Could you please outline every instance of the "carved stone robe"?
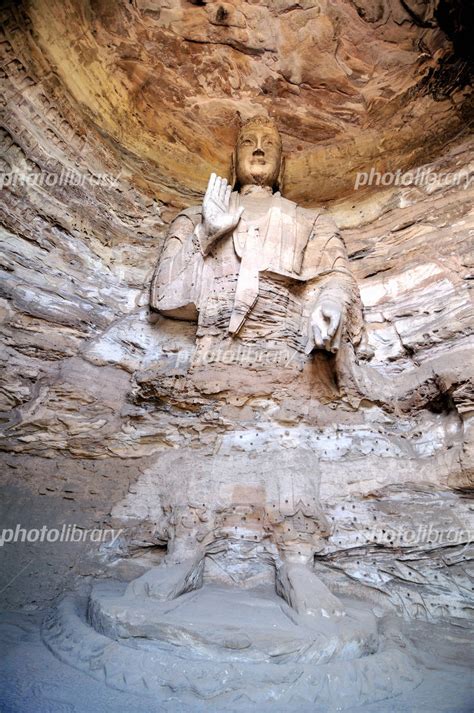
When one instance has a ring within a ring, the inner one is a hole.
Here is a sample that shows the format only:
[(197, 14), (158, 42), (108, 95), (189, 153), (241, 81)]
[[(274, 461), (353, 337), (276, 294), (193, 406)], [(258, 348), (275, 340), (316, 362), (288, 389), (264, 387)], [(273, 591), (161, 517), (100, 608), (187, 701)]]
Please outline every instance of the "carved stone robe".
[[(345, 246), (332, 218), (322, 209), (312, 210), (299, 207), (294, 202), (255, 186), (244, 192), (231, 194), (231, 211), (243, 205), (244, 211), (236, 230), (208, 246), (201, 243), (196, 229), (201, 220), (201, 207), (192, 207), (181, 212), (171, 224), (151, 285), (151, 306), (165, 316), (197, 322), (197, 337), (213, 336), (216, 340), (236, 337), (246, 343), (263, 344), (269, 349), (290, 348), (302, 354), (309, 343), (309, 316), (322, 294), (344, 303), (347, 311), (354, 299), (355, 284), (350, 271)], [(342, 324), (334, 344), (339, 347), (343, 330)]]

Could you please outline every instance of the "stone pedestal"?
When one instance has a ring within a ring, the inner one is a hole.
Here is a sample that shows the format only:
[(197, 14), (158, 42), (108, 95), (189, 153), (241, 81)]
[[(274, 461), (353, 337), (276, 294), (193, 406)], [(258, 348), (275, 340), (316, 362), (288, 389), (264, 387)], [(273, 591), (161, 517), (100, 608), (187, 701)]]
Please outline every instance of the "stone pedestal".
[[(377, 620), (363, 605), (353, 601), (338, 602), (345, 615), (329, 615), (326, 611), (301, 614), (291, 607), (269, 585), (246, 590), (209, 582), (172, 600), (156, 599), (146, 585), (138, 595), (141, 584), (139, 580), (125, 588), (115, 581), (96, 584), (87, 602), (73, 597), (64, 599), (43, 625), (43, 640), (57, 657), (116, 688), (158, 698), (164, 704), (174, 701), (198, 711), (242, 711), (274, 705), (277, 711), (289, 710), (342, 710), (392, 697), (408, 691), (420, 683), (421, 677), (399, 634), (391, 635), (384, 620)], [(152, 578), (159, 578), (160, 568), (166, 578), (166, 567), (158, 567)], [(151, 584), (149, 576), (143, 584)]]

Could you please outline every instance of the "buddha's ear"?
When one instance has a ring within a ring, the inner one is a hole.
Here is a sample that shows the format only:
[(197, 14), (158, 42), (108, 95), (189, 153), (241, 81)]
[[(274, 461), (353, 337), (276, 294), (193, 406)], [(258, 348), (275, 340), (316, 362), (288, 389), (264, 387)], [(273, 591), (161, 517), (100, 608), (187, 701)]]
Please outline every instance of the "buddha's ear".
[(284, 181), (285, 163), (286, 160), (284, 155), (282, 155), (280, 165), (280, 169), (277, 181), (277, 185), (276, 187), (278, 191), (283, 192)]
[(237, 180), (236, 175), (236, 151), (234, 150), (231, 156), (230, 164), (229, 183), (233, 190), (235, 190)]

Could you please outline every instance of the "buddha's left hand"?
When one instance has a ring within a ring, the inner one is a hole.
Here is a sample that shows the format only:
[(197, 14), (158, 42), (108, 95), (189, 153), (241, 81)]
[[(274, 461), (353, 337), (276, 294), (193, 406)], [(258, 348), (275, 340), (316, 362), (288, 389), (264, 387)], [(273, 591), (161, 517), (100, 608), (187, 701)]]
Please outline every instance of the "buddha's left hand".
[(338, 351), (340, 340), (340, 334), (343, 320), (344, 306), (335, 300), (325, 298), (317, 304), (310, 317), (310, 333), (308, 343), (305, 350), (308, 355), (314, 348), (321, 349), (334, 353)]

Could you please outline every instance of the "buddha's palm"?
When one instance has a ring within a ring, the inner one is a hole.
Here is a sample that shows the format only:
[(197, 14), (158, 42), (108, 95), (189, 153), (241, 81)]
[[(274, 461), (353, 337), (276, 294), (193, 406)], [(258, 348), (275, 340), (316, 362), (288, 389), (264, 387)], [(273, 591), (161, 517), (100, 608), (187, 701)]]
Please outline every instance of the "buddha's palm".
[(223, 179), (212, 173), (210, 177), (206, 192), (203, 200), (202, 209), (202, 221), (205, 234), (209, 237), (215, 240), (234, 230), (240, 219), (243, 209), (241, 207), (235, 214), (229, 210), (232, 188), (228, 183), (226, 179)]
[(313, 312), (311, 318), (311, 333), (310, 340), (306, 349), (307, 354), (312, 348), (323, 349), (335, 353), (339, 348), (339, 340), (336, 338), (343, 319), (343, 305), (338, 302), (331, 299), (324, 299), (316, 307)]

